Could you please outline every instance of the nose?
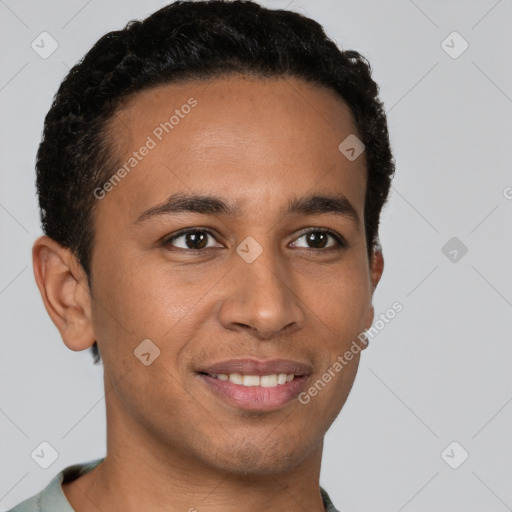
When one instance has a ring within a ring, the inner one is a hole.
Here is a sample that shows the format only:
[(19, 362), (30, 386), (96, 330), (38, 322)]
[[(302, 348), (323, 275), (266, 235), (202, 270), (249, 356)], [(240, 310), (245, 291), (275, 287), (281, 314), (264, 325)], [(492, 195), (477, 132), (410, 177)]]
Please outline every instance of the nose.
[(262, 340), (266, 340), (291, 333), (303, 327), (305, 316), (303, 306), (298, 296), (298, 292), (290, 276), (291, 272), (284, 261), (280, 260), (277, 254), (269, 249), (264, 249), (257, 259), (249, 263), (237, 254), (233, 254), (233, 268), (226, 278), (229, 282), (220, 307), (220, 321), (224, 328), (231, 330), (245, 331)]

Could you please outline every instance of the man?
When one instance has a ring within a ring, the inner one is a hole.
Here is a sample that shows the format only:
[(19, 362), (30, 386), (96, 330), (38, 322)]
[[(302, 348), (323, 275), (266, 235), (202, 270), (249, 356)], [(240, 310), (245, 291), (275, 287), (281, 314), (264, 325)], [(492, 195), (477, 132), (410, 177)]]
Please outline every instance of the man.
[(367, 61), (356, 52), (339, 50), (316, 22), (293, 12), (268, 10), (252, 2), (174, 2), (148, 17), (102, 37), (63, 82), (48, 113), (37, 159), (37, 186), (45, 235), (34, 242), (34, 272), (46, 309), (70, 350), (92, 349), (104, 366), (107, 424), (107, 453), (105, 458), (66, 468), (40, 493), (16, 507), (13, 511), (228, 511), (337, 511), (319, 481), (324, 435), (344, 405), (355, 378), (365, 335), (373, 320), (372, 296), (384, 269), (378, 240), (379, 215), (388, 195), (394, 164), (389, 145), (385, 115)]

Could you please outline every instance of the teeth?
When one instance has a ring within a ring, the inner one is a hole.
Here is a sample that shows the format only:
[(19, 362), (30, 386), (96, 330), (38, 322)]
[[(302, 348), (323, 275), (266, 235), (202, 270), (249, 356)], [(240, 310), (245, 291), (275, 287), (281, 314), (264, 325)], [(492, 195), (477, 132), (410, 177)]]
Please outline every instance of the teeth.
[(292, 381), (295, 377), (294, 374), (273, 374), (261, 376), (253, 375), (244, 375), (237, 373), (231, 374), (212, 374), (211, 376), (223, 381), (229, 380), (232, 383), (249, 387), (255, 386), (266, 387), (276, 387)]
[(275, 375), (270, 375), (262, 376), (260, 379), (260, 383), (261, 387), (276, 387), (278, 384), (278, 375), (273, 374)]
[(259, 386), (260, 384), (260, 378), (259, 376), (247, 375), (243, 375), (243, 380), (242, 384), (245, 386)]
[(243, 377), (241, 374), (235, 373), (234, 374), (230, 374), (229, 377), (230, 382), (241, 385), (243, 384)]

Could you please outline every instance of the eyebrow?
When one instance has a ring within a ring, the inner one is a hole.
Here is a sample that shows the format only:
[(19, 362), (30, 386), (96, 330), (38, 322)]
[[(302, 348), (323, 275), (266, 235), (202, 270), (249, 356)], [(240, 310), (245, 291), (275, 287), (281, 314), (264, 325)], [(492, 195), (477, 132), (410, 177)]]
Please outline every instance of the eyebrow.
[[(218, 214), (230, 216), (238, 216), (243, 212), (239, 206), (225, 201), (221, 197), (192, 194), (176, 193), (170, 196), (165, 201), (142, 212), (138, 217), (135, 223), (147, 220), (156, 216), (190, 212), (207, 215)], [(342, 195), (307, 195), (299, 198), (295, 197), (290, 199), (283, 215), (305, 215), (334, 214), (350, 218), (359, 226), (360, 220), (358, 213), (346, 197)]]

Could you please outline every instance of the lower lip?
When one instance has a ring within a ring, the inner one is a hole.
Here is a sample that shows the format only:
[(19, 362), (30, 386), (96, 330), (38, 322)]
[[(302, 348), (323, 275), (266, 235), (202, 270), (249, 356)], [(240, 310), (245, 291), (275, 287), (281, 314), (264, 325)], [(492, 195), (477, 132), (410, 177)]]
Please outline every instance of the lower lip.
[(223, 397), (230, 404), (242, 409), (254, 411), (269, 411), (277, 409), (283, 406), (297, 397), (305, 386), (307, 376), (297, 376), (290, 382), (272, 387), (250, 386), (246, 386), (235, 384), (229, 381), (223, 381), (205, 374), (199, 374), (203, 381), (212, 389)]

